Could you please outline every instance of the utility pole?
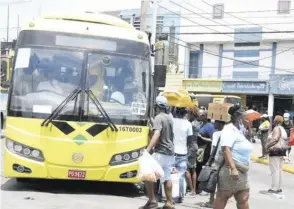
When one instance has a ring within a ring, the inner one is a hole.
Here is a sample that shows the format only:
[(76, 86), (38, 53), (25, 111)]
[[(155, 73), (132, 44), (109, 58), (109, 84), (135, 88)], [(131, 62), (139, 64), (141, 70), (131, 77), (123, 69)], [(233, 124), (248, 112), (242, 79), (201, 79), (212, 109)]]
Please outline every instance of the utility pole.
[(18, 39), (19, 29), (19, 14), (17, 17), (17, 36), (16, 36)]
[(147, 29), (148, 23), (148, 13), (150, 2), (145, 0), (141, 0), (141, 8), (140, 23), (140, 30), (146, 32), (148, 28)]
[[(157, 4), (157, 0), (153, 0), (152, 15), (152, 23), (151, 28), (152, 26), (151, 31), (152, 34), (151, 38), (151, 42), (152, 46), (154, 46), (156, 39), (156, 33), (157, 17), (157, 10), (158, 6)], [(152, 56), (151, 59), (152, 73), (154, 73), (155, 60), (155, 56)]]
[(9, 39), (9, 29), (10, 31), (9, 26), (9, 20), (10, 16), (9, 18), (10, 14), (10, 8), (8, 3), (7, 10), (8, 8), (7, 13), (7, 40), (6, 40), (8, 43)]

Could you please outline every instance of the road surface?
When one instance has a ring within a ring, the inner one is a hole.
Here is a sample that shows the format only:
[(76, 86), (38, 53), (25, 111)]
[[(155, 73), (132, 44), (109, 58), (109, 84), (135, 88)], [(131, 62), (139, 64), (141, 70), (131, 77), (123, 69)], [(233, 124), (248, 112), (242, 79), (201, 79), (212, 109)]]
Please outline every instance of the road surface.
[[(3, 176), (3, 139), (1, 139), (1, 209), (8, 209), (22, 208), (35, 209), (79, 209), (83, 208), (90, 209), (136, 209), (145, 203), (146, 197), (134, 187), (130, 185), (116, 184), (107, 184), (88, 182), (64, 181), (39, 181), (26, 184), (17, 183), (15, 179), (5, 179)], [(268, 167), (260, 164), (252, 163), (250, 173), (251, 186), (250, 209), (257, 209), (263, 208), (272, 209), (280, 208), (285, 209), (294, 209), (294, 201), (293, 197), (294, 191), (294, 175), (286, 173), (284, 173), (284, 184), (283, 188), (285, 195), (285, 199), (279, 199), (276, 197), (259, 194), (259, 190), (269, 188), (271, 176)], [(193, 208), (196, 209), (202, 208), (195, 203), (203, 202), (209, 197), (197, 196), (195, 197), (186, 197), (184, 201), (181, 205), (176, 205), (176, 208), (181, 209)], [(236, 208), (233, 199), (226, 208), (231, 209)]]

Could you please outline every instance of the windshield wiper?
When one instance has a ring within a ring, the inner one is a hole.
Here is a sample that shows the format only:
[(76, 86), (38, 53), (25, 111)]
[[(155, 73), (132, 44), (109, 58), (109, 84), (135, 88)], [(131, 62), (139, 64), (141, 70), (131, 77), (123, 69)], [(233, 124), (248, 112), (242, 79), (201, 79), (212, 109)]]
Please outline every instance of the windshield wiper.
[(93, 90), (86, 90), (86, 92), (88, 96), (93, 102), (97, 108), (101, 113), (104, 118), (105, 118), (107, 123), (110, 127), (112, 131), (116, 131), (117, 133), (118, 129), (115, 125), (111, 120), (110, 118), (101, 104), (92, 91)]
[(68, 103), (76, 97), (77, 97), (80, 92), (81, 92), (80, 88), (76, 88), (70, 95), (66, 97), (64, 101), (51, 113), (41, 124), (41, 126), (48, 126), (48, 125), (62, 110)]

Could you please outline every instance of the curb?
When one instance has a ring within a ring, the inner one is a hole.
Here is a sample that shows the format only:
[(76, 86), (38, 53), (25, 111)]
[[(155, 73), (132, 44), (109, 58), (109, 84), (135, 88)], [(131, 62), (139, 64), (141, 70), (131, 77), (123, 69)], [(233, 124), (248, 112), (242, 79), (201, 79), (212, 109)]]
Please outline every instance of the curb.
[[(269, 160), (261, 159), (260, 159), (256, 156), (255, 155), (251, 155), (251, 160), (257, 163), (263, 164), (265, 165), (269, 165)], [(283, 167), (283, 171), (287, 172), (288, 173), (294, 174), (294, 167), (287, 165), (284, 164)]]

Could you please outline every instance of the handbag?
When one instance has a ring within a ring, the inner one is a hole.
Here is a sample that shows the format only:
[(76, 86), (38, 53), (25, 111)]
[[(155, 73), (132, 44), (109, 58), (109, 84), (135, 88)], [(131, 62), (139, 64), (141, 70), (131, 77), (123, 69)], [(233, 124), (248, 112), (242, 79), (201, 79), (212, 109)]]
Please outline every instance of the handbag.
[(275, 152), (279, 151), (278, 152), (282, 151), (282, 152), (288, 149), (287, 141), (282, 137), (282, 132), (281, 128), (283, 127), (279, 127), (280, 132), (280, 136), (278, 141), (275, 145), (271, 146), (268, 150), (269, 152), (273, 151)]
[(291, 128), (290, 130), (290, 134), (288, 146), (294, 146), (294, 128)]
[(199, 184), (199, 189), (209, 193), (213, 193), (216, 191), (216, 187), (218, 179), (218, 174), (221, 168), (224, 163), (224, 160), (218, 168), (212, 167), (213, 162), (214, 162), (217, 151), (220, 143), (220, 138), (222, 137), (219, 137), (218, 141), (213, 153), (212, 153), (208, 162), (208, 166), (204, 167), (201, 171), (198, 178)]

